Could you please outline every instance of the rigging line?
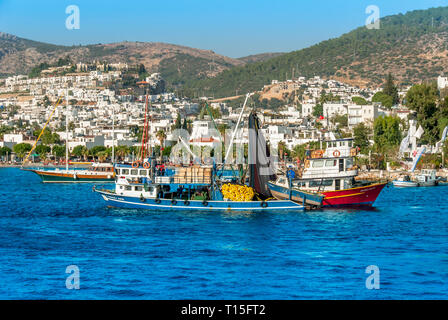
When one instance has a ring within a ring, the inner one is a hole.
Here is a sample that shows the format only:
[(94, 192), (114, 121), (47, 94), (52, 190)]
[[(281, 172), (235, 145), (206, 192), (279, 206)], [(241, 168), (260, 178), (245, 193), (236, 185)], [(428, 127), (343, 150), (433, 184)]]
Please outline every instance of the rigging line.
[(25, 159), (23, 160), (22, 165), (23, 166), (26, 162), (31, 154), (34, 150), (44, 131), (52, 117), (56, 109), (62, 101), (62, 100), (63, 99), (59, 98), (48, 119), (44, 126), (35, 142)]

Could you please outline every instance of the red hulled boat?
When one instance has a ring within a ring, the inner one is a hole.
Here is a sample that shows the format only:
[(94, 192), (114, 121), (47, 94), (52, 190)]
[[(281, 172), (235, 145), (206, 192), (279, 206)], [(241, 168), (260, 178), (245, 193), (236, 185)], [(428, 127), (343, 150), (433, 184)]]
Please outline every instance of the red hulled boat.
[(386, 186), (387, 182), (378, 182), (356, 181), (358, 174), (358, 169), (354, 165), (353, 157), (357, 155), (357, 149), (353, 147), (353, 139), (341, 139), (327, 142), (327, 148), (324, 150), (319, 150), (313, 151), (311, 155), (306, 161), (300, 178), (293, 181), (292, 187), (304, 191), (322, 193), (325, 197), (322, 203), (322, 207), (337, 206), (369, 206), (373, 205), (383, 188)]

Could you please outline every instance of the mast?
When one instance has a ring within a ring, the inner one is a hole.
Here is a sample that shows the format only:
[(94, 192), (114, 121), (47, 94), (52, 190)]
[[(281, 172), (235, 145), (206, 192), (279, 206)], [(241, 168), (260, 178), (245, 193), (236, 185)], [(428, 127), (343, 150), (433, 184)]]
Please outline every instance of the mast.
[(66, 171), (68, 171), (68, 88), (66, 88)]
[(113, 105), (112, 112), (112, 160), (111, 158), (113, 166), (115, 163), (115, 133), (114, 129), (115, 115), (115, 109)]
[(148, 131), (147, 122), (147, 113), (148, 99), (148, 95), (146, 95), (145, 109), (144, 122), (144, 127), (142, 135), (142, 139), (141, 156), (141, 163), (145, 162), (144, 161), (144, 157), (146, 156), (146, 150), (147, 142), (146, 144), (147, 136), (147, 129)]

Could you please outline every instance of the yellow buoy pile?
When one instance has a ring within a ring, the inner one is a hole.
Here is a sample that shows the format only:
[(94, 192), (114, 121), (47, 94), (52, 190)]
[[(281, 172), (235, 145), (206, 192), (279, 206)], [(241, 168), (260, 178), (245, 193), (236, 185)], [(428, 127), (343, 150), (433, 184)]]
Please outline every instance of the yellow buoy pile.
[(224, 197), (224, 198), (228, 199), (232, 201), (250, 201), (254, 198), (255, 194), (254, 190), (250, 187), (246, 186), (232, 184), (228, 183), (223, 185), (221, 190)]

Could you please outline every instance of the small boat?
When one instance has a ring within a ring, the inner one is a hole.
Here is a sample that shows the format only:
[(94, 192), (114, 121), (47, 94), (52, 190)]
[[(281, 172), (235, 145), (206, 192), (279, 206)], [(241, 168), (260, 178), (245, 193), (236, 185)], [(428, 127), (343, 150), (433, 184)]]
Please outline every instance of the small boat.
[(412, 180), (409, 175), (405, 175), (392, 182), (395, 187), (424, 187), (437, 186), (441, 180), (436, 176), (437, 172), (438, 171), (434, 170), (423, 169), (421, 173), (415, 176), (415, 180)]
[(289, 182), (287, 177), (278, 177), (276, 181), (272, 181), (268, 182), (269, 189), (274, 197), (279, 200), (291, 200), (295, 202), (300, 203), (304, 205), (310, 209), (321, 208), (323, 200), (325, 196), (323, 194), (307, 192), (296, 188), (289, 188)]
[(396, 180), (392, 181), (393, 186), (396, 187), (418, 187), (419, 185), (419, 183), (415, 181), (412, 181), (409, 175), (405, 175), (400, 177)]
[(104, 163), (93, 163), (91, 168), (85, 170), (77, 169), (70, 170), (57, 168), (49, 170), (41, 169), (22, 169), (25, 171), (30, 171), (35, 173), (41, 177), (43, 183), (90, 183), (113, 182), (115, 179), (114, 169), (112, 164)]

